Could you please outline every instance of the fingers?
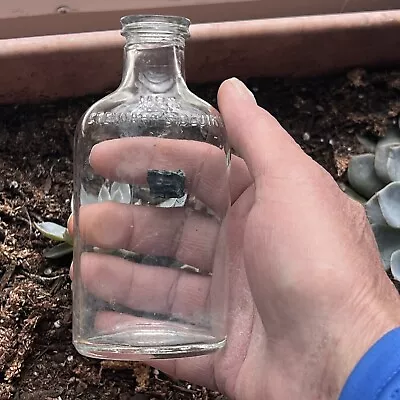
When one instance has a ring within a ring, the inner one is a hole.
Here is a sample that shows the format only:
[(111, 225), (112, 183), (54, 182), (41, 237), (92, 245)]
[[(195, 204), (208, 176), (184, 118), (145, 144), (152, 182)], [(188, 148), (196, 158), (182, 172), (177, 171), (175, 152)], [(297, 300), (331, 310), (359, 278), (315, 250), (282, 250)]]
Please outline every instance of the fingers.
[[(111, 140), (100, 143), (93, 147), (90, 157), (90, 163), (96, 173), (114, 181), (141, 184), (146, 184), (148, 169), (169, 170), (183, 170), (186, 176), (185, 187), (190, 194), (195, 196), (219, 214), (223, 216), (230, 201), (230, 190), (226, 156), (223, 150), (215, 146), (203, 142), (147, 137), (136, 137)], [(239, 170), (245, 168), (243, 164), (235, 162)]]
[[(123, 249), (149, 255), (172, 257), (181, 262), (195, 267), (205, 271), (211, 271), (215, 247), (221, 226), (216, 219), (194, 211), (181, 208), (170, 209), (129, 205), (111, 202), (81, 206), (79, 220), (79, 230), (83, 243), (105, 249)], [(72, 235), (73, 219), (69, 221), (69, 230)]]
[(82, 283), (86, 290), (93, 296), (101, 299), (112, 304), (118, 304), (136, 310), (152, 313), (169, 313), (190, 320), (191, 316), (206, 311), (211, 281), (211, 277), (192, 273), (183, 270), (138, 264), (112, 255), (95, 253), (84, 253), (81, 257), (80, 274)]
[(294, 174), (300, 174), (303, 167), (314, 163), (301, 149), (292, 138), (270, 114), (262, 108), (258, 107), (252, 94), (243, 83), (236, 79), (229, 79), (221, 85), (218, 95), (218, 103), (227, 129), (228, 139), (233, 147), (244, 159), (249, 169), (250, 173), (257, 183), (263, 184), (263, 176), (290, 176)]

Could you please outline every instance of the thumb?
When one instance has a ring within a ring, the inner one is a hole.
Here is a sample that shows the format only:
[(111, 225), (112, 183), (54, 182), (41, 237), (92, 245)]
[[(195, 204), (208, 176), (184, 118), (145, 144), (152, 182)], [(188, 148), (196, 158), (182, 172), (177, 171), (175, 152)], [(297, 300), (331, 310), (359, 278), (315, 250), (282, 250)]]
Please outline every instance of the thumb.
[(223, 82), (218, 93), (218, 104), (225, 123), (229, 142), (245, 161), (253, 178), (257, 182), (257, 178), (266, 174), (274, 176), (290, 176), (294, 165), (298, 168), (305, 163), (309, 166), (311, 160), (302, 150), (271, 114), (257, 105), (255, 98), (248, 88), (236, 78), (232, 78)]

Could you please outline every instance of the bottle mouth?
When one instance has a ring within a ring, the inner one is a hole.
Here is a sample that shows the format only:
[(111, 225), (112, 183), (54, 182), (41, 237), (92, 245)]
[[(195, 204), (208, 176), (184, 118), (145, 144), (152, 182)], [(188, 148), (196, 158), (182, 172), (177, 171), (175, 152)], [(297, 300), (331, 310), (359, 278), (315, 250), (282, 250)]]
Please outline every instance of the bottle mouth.
[(190, 37), (189, 28), (191, 21), (187, 18), (179, 16), (151, 15), (129, 15), (121, 18), (120, 20), (122, 27), (121, 34), (126, 37), (145, 36), (153, 36), (158, 38), (175, 36), (184, 40)]

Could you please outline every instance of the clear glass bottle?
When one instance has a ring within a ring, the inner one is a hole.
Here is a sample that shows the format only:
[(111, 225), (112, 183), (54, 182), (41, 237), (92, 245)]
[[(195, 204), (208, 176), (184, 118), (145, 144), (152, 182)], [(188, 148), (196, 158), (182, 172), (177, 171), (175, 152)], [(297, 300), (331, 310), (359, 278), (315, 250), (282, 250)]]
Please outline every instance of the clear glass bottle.
[(221, 116), (213, 107), (190, 92), (185, 83), (184, 66), (184, 46), (189, 34), (189, 20), (181, 17), (148, 15), (122, 17), (122, 34), (126, 39), (123, 74), (119, 87), (87, 110), (77, 127), (75, 138), (74, 169), (74, 191), (73, 328), (73, 343), (81, 354), (102, 359), (139, 360), (150, 358), (171, 358), (207, 354), (223, 347), (226, 339), (227, 295), (227, 254), (225, 242), (226, 214), (230, 206), (229, 181), (230, 152)]

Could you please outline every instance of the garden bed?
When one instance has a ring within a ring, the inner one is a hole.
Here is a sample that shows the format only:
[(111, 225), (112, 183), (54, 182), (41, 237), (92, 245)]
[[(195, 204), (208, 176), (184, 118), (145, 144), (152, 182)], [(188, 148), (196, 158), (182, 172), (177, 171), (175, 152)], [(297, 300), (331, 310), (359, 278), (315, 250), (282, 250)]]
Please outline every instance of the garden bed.
[[(70, 199), (72, 187), (72, 140), (75, 125), (81, 115), (100, 95), (43, 104), (8, 105), (0, 106), (0, 235), (0, 399), (40, 400), (53, 399), (71, 400), (78, 399), (126, 400), (139, 398), (134, 396), (139, 392), (147, 395), (142, 399), (222, 399), (222, 396), (183, 382), (176, 382), (140, 364), (106, 363), (82, 357), (73, 349), (71, 335), (71, 293), (68, 272), (70, 261), (68, 257), (56, 262), (45, 260), (41, 252), (51, 244), (39, 235), (32, 224), (43, 219), (65, 224), (70, 212)], [(247, 83), (257, 97), (259, 104), (273, 113), (309, 155), (322, 165), (338, 180), (344, 180), (349, 155), (362, 151), (355, 135), (368, 133), (376, 135), (382, 134), (386, 125), (395, 122), (400, 110), (400, 70), (374, 71), (354, 70), (339, 76), (306, 80), (262, 79), (249, 79)], [(218, 83), (191, 87), (194, 92), (215, 105)]]

